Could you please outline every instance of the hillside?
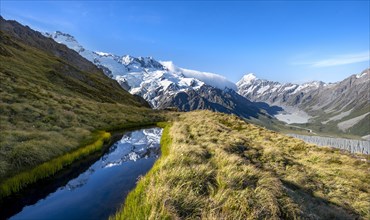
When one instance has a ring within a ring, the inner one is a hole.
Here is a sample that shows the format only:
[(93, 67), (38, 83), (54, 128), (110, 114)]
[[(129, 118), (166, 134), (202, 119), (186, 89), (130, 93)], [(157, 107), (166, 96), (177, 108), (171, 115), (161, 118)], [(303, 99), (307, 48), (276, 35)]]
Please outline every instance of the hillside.
[[(74, 51), (33, 30), (14, 21), (7, 21), (0, 17), (0, 121), (1, 138), (0, 143), (0, 184), (4, 183), (5, 179), (61, 156), (102, 139), (107, 136), (103, 131), (107, 131), (149, 124), (152, 124), (160, 119), (142, 98), (134, 96), (123, 90), (117, 82), (109, 78), (93, 64)], [(74, 155), (79, 158), (78, 152)]]
[(116, 219), (299, 219), (344, 219), (369, 218), (369, 187), (370, 182), (369, 163), (353, 156), (330, 148), (323, 148), (252, 125), (234, 116), (206, 111), (195, 111), (181, 114), (166, 127), (161, 141), (163, 154), (148, 174), (140, 180), (135, 190), (129, 194), (122, 210), (111, 218)]

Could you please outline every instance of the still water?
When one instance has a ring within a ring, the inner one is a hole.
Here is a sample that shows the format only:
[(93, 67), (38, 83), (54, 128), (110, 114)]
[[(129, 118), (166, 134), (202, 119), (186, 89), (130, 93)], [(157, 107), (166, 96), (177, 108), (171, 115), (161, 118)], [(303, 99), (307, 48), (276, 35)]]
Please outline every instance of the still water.
[(23, 207), (22, 211), (12, 216), (10, 219), (103, 219), (107, 219), (110, 215), (114, 214), (124, 201), (128, 193), (135, 187), (137, 180), (141, 175), (145, 175), (151, 168), (161, 152), (159, 144), (162, 132), (161, 128), (149, 128), (125, 133), (120, 140), (115, 143), (110, 147), (108, 152), (76, 178), (72, 179), (65, 185), (59, 188), (34, 204)]

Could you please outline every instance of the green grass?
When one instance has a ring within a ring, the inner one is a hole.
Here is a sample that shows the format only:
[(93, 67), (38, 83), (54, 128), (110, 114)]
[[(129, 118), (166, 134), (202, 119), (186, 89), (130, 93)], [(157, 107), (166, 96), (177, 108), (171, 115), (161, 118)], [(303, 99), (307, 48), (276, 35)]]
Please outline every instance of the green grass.
[(196, 111), (182, 114), (178, 118), (173, 120), (171, 127), (166, 127), (161, 142), (164, 154), (155, 164), (152, 170), (138, 182), (137, 187), (128, 196), (121, 210), (110, 219), (277, 219), (281, 218), (286, 219), (308, 218), (313, 215), (323, 219), (359, 218), (370, 218), (369, 184), (370, 186), (369, 164), (349, 154), (328, 148), (321, 148), (287, 136), (252, 125), (232, 116), (204, 111)]
[[(0, 150), (0, 185), (5, 186), (2, 190), (12, 192), (27, 183), (33, 182), (35, 177), (18, 177), (30, 175), (25, 173), (52, 160), (79, 150), (81, 146), (85, 146), (98, 140), (97, 131), (111, 131), (143, 126), (152, 125), (164, 118), (161, 112), (155, 111), (142, 104), (138, 99), (122, 89), (117, 82), (107, 77), (92, 64), (87, 61), (84, 65), (90, 65), (93, 72), (86, 72), (64, 60), (56, 57), (49, 51), (44, 51), (27, 45), (0, 31)], [(17, 180), (13, 182), (14, 186), (10, 186), (12, 180)]]
[(50, 176), (61, 170), (75, 161), (82, 158), (87, 156), (92, 153), (96, 152), (102, 149), (104, 142), (110, 140), (111, 134), (107, 132), (100, 132), (95, 136), (97, 136), (97, 140), (89, 145), (81, 147), (73, 152), (68, 153), (56, 158), (37, 166), (30, 170), (22, 172), (8, 179), (0, 184), (0, 198), (6, 197), (13, 193), (17, 192), (26, 186), (46, 177)]
[[(172, 139), (170, 136), (169, 132), (171, 125), (170, 123), (161, 122), (156, 125), (163, 128), (163, 131), (160, 143), (161, 147), (161, 156), (155, 163), (152, 168), (145, 176), (141, 178), (136, 187), (135, 190), (131, 191), (126, 198), (124, 207), (121, 212), (117, 212), (116, 216), (111, 216), (110, 219), (148, 219), (150, 212), (153, 208), (151, 203), (142, 203), (142, 198), (146, 197), (146, 188), (150, 182), (151, 178), (154, 178), (153, 174), (155, 174), (160, 168), (162, 161), (166, 159), (169, 154), (169, 147), (172, 143)], [(168, 217), (164, 212), (161, 218), (165, 219), (169, 219), (169, 215)]]

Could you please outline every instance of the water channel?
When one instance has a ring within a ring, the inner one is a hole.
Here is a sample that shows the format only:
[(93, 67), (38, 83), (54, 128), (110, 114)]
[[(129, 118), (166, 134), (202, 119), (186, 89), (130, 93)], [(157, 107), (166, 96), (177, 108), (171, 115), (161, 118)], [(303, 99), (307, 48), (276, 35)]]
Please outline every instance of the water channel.
[[(149, 171), (160, 154), (160, 140), (162, 132), (162, 128), (148, 128), (139, 130), (127, 132), (116, 142), (111, 145), (105, 154), (73, 178), (63, 181), (66, 183), (39, 199), (33, 204), (27, 204), (14, 214), (4, 218), (18, 219), (106, 219), (120, 208), (129, 192), (134, 188), (139, 177), (144, 175)], [(23, 202), (26, 199), (22, 198)]]

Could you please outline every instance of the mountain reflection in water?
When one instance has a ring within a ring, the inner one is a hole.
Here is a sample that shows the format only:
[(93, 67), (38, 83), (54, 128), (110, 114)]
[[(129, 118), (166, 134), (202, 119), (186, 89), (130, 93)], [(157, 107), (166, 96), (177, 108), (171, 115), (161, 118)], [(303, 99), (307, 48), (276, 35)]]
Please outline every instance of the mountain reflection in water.
[(54, 192), (50, 194), (33, 205), (25, 206), (23, 210), (9, 219), (100, 219), (107, 218), (114, 213), (120, 207), (128, 193), (135, 187), (138, 178), (150, 170), (160, 153), (160, 140), (162, 133), (162, 129), (158, 128), (149, 128), (125, 133), (122, 138), (111, 146), (106, 154), (105, 154), (85, 171), (76, 178), (72, 179), (64, 186), (60, 187)]

